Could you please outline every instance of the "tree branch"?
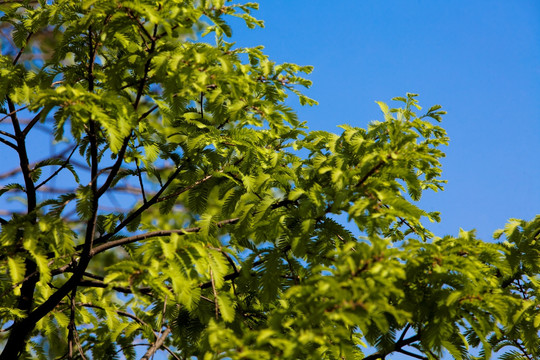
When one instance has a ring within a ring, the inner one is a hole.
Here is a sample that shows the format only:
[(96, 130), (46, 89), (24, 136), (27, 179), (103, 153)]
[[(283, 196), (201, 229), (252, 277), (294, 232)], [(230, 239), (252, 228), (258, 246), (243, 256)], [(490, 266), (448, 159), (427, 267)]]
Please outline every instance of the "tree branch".
[[(129, 313), (121, 310), (115, 310), (116, 313), (122, 316), (130, 318), (134, 320), (144, 326), (151, 328), (151, 326), (135, 315)], [(101, 310), (105, 310), (103, 307), (89, 303), (79, 303), (76, 305), (80, 306), (98, 309)]]
[[(68, 152), (69, 152), (70, 148), (68, 147), (61, 152), (48, 158), (29, 164), (29, 167), (32, 168), (37, 164), (47, 159), (54, 158), (62, 158)], [(15, 168), (4, 173), (0, 174), (0, 179), (3, 179), (11, 177), (22, 171), (20, 167), (19, 168)], [(88, 169), (88, 165), (83, 165), (82, 167), (86, 169)]]
[(23, 110), (27, 108), (29, 106), (24, 106), (20, 108), (13, 111), (9, 111), (11, 112), (7, 114), (2, 118), (1, 117), (0, 122), (4, 121), (6, 119), (11, 117), (18, 112)]
[(134, 162), (136, 163), (137, 173), (139, 181), (141, 191), (143, 199), (143, 202), (146, 203), (147, 201), (145, 192), (140, 168), (138, 163), (138, 159)]
[(28, 43), (30, 38), (33, 34), (33, 32), (29, 32), (24, 44), (20, 49), (18, 53), (11, 64), (16, 65), (20, 57), (24, 51)]
[(0, 137), (0, 142), (3, 143), (12, 148), (16, 151), (18, 151), (19, 150), (17, 146), (14, 144)]
[(416, 354), (413, 353), (402, 349), (399, 349), (395, 351), (409, 356), (412, 357), (422, 360), (426, 360), (429, 358)]
[(411, 325), (412, 324), (408, 323), (402, 332), (400, 337), (398, 341), (398, 342), (403, 341), (404, 338), (409, 329), (410, 329)]
[(191, 185), (187, 186), (176, 192), (163, 197), (156, 200), (156, 203), (162, 202), (178, 196), (183, 193), (194, 188), (195, 187), (207, 181), (213, 177), (213, 175), (209, 175), (197, 181)]
[(77, 345), (78, 349), (80, 355), (83, 360), (86, 360), (86, 358), (84, 354), (84, 352), (81, 345), (78, 334), (76, 327), (74, 330), (75, 340), (75, 341)]
[[(102, 281), (96, 280), (87, 280), (83, 279), (85, 280), (80, 280), (77, 286), (82, 287), (106, 288), (110, 286)], [(133, 293), (132, 289), (125, 287), (114, 286), (111, 288), (115, 291), (125, 294), (133, 294)], [(136, 291), (146, 295), (151, 295), (151, 289), (149, 288), (138, 288)]]
[(420, 336), (417, 334), (407, 339), (404, 339), (400, 340), (395, 343), (393, 348), (387, 352), (378, 352), (370, 355), (364, 358), (363, 360), (370, 360), (385, 359), (386, 356), (396, 351), (398, 351), (402, 349), (402, 347), (409, 345), (415, 342), (420, 340)]
[[(37, 203), (35, 186), (31, 177), (31, 173), (25, 141), (25, 137), (21, 130), (19, 121), (15, 107), (9, 96), (5, 96), (11, 116), (12, 124), (17, 142), (17, 151), (19, 158), (20, 168), (24, 179), (27, 198), (27, 214), (30, 215), (29, 220), (31, 224), (36, 224), (36, 217), (34, 213)], [(35, 326), (36, 322), (28, 322), (29, 314), (27, 318), (19, 319), (15, 321), (4, 349), (0, 355), (0, 360), (14, 359), (19, 357), (24, 349), (27, 339)], [(38, 271), (36, 263), (29, 256), (25, 260), (25, 278), (29, 279), (22, 284), (16, 308), (26, 313), (30, 312), (34, 304), (34, 292), (39, 276), (31, 276)]]
[(158, 25), (156, 24), (154, 27), (154, 32), (153, 37), (150, 37), (152, 43), (150, 48), (148, 52), (148, 58), (145, 63), (143, 75), (141, 79), (134, 104), (134, 108), (137, 109), (145, 87), (149, 70), (151, 65), (152, 55), (155, 50), (156, 46), (156, 39), (155, 39), (157, 32)]
[(12, 134), (5, 131), (0, 130), (0, 135), (3, 135), (11, 138), (15, 140), (16, 140), (16, 136)]
[(73, 359), (73, 345), (74, 341), (75, 319), (75, 303), (76, 289), (75, 287), (72, 291), (70, 299), (70, 320), (68, 326), (68, 354), (67, 356), (69, 360)]
[(170, 348), (164, 345), (161, 346), (172, 356), (177, 360), (181, 360)]
[[(148, 32), (144, 26), (145, 25), (141, 24), (139, 20), (134, 16), (133, 15), (130, 10), (126, 8), (126, 13), (130, 19), (132, 19), (137, 25), (137, 26), (148, 39), (148, 40), (153, 41), (155, 41), (155, 37), (152, 37)], [(144, 37), (141, 37), (143, 40), (144, 42)]]
[(33, 127), (40, 119), (41, 115), (43, 112), (43, 110), (37, 113), (37, 114), (30, 122), (25, 128), (22, 133), (26, 137), (29, 132)]
[[(90, 277), (96, 280), (88, 280), (84, 279), (79, 282), (78, 286), (105, 288), (109, 287), (109, 285), (103, 282), (103, 277), (87, 273), (85, 273), (85, 276)], [(223, 278), (224, 281), (233, 280), (240, 276), (242, 268), (226, 275)], [(131, 289), (124, 287), (113, 286), (112, 288), (113, 290), (127, 294), (134, 293)], [(146, 295), (152, 295), (151, 288), (147, 287), (142, 288), (137, 288), (136, 291)], [(199, 288), (204, 289), (210, 288), (213, 282), (209, 281), (208, 282), (202, 283), (198, 285)], [(254, 267), (258, 266), (265, 262), (265, 260), (258, 260), (251, 265)], [(62, 271), (66, 273), (66, 270)]]
[[(190, 233), (196, 233), (200, 231), (202, 227), (194, 227), (190, 228), (182, 229), (164, 230), (154, 231), (129, 237), (119, 239), (102, 243), (101, 241), (96, 241), (96, 244), (100, 244), (94, 247), (90, 256), (94, 256), (100, 253), (112, 248), (155, 237), (165, 236), (169, 236), (173, 234), (184, 235)], [(233, 218), (218, 222), (216, 226), (221, 228), (226, 225), (231, 224), (238, 222), (239, 218)]]
[[(89, 255), (93, 244), (98, 207), (97, 188), (98, 154), (95, 122), (90, 118), (89, 133), (91, 152), (91, 166), (92, 214), (87, 225), (83, 250), (79, 262), (71, 277), (43, 303), (30, 312), (33, 304), (33, 293), (38, 277), (32, 277), (22, 285), (18, 309), (28, 312), (27, 317), (17, 322), (14, 326), (4, 350), (0, 356), (0, 360), (14, 359), (18, 357), (23, 350), (27, 339), (38, 321), (55, 308), (78, 284), (91, 259)], [(30, 170), (26, 151), (24, 134), (22, 134), (13, 104), (9, 98), (7, 98), (9, 109), (12, 114), (13, 127), (18, 140), (19, 154), (21, 162), (21, 167), (25, 181), (28, 200), (28, 212), (32, 213), (36, 206), (36, 197), (34, 185), (30, 175)], [(92, 40), (92, 30), (90, 26), (89, 31), (88, 89), (92, 92), (94, 88), (94, 79), (93, 70), (96, 50)], [(33, 261), (26, 259), (26, 275), (34, 273), (38, 269)]]
[(155, 110), (158, 109), (159, 106), (158, 105), (154, 105), (154, 106), (144, 113), (139, 117), (139, 121), (143, 120), (144, 119), (149, 115)]
[(529, 360), (533, 360), (533, 359), (532, 355), (529, 354), (520, 342), (521, 341), (515, 340), (513, 340), (514, 345), (518, 348), (525, 358)]
[(149, 360), (154, 354), (163, 344), (166, 338), (172, 330), (169, 328), (167, 328), (156, 341), (148, 350), (141, 359), (142, 360)]
[[(129, 141), (131, 137), (133, 132), (131, 130), (130, 133), (124, 140), (121, 148), (117, 155), (117, 159), (113, 166), (111, 171), (104, 184), (102, 185), (97, 194), (98, 198), (102, 196), (112, 183), (118, 172), (124, 160), (125, 153), (129, 144)], [(149, 56), (145, 64), (144, 69), (143, 75), (139, 84), (139, 89), (138, 87), (136, 98), (133, 104), (133, 107), (136, 112), (138, 107), (145, 87), (150, 66), (152, 58), (152, 54), (155, 50), (156, 45), (156, 41), (152, 39), (152, 44), (149, 52)], [(154, 34), (157, 30), (157, 24), (154, 30)]]
[(215, 319), (218, 320), (219, 318), (219, 310), (218, 295), (217, 290), (215, 286), (215, 283), (212, 270), (211, 267), (209, 270), (211, 282), (211, 285), (215, 301), (214, 300), (215, 312)]
[(124, 156), (126, 151), (129, 144), (129, 141), (131, 137), (131, 132), (124, 140), (122, 146), (119, 151), (117, 155), (117, 159), (112, 167), (110, 172), (106, 180), (102, 186), (101, 186), (97, 192), (97, 198), (101, 197), (108, 189), (114, 180), (117, 175), (124, 160)]
[(381, 161), (376, 165), (362, 177), (359, 181), (356, 186), (358, 187), (362, 186), (365, 182), (370, 177), (386, 163), (383, 161)]
[(26, 189), (28, 204), (28, 214), (35, 210), (36, 204), (36, 200), (35, 187), (31, 177), (31, 171), (28, 158), (25, 140), (25, 138), (21, 130), (18, 118), (16, 113), (14, 104), (8, 96), (6, 98), (11, 115), (12, 123), (17, 141), (17, 149), (19, 156), (20, 164), (20, 168), (23, 175), (24, 180)]
[(76, 147), (75, 145), (73, 149), (71, 152), (68, 157), (60, 167), (59, 169), (58, 169), (51, 175), (46, 179), (36, 186), (36, 190), (43, 186), (44, 185), (53, 178), (62, 170), (66, 167), (75, 151), (77, 149), (78, 145)]
[[(95, 236), (95, 228), (97, 220), (97, 214), (99, 207), (99, 200), (97, 182), (99, 157), (98, 156), (98, 148), (97, 133), (100, 126), (90, 117), (88, 134), (90, 145), (91, 179), (90, 185), (92, 197), (91, 202), (92, 202), (91, 209), (92, 213), (87, 223), (84, 243), (80, 261), (74, 273), (74, 276), (81, 277), (87, 266), (91, 257), (90, 253), (92, 249)], [(95, 54), (97, 50), (94, 48), (92, 27), (88, 28), (89, 47), (88, 82), (88, 90), (93, 93), (94, 87), (94, 74), (93, 74)]]

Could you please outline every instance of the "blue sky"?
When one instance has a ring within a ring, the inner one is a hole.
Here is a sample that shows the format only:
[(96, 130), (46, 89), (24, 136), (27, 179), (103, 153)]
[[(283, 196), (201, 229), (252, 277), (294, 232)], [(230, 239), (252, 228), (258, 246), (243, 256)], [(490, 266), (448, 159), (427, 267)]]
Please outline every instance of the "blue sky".
[(451, 139), (443, 165), (443, 177), (449, 181), (443, 193), (427, 193), (420, 202), (421, 208), (442, 211), (442, 222), (429, 227), (439, 235), (457, 235), (460, 227), (468, 230), (476, 228), (480, 237), (488, 240), (495, 229), (503, 227), (508, 218), (532, 219), (540, 210), (540, 0), (490, 1), (399, 0), (373, 1), (263, 0), (256, 15), (265, 21), (265, 29), (247, 30), (237, 24), (233, 28), (233, 39), (240, 46), (264, 45), (266, 53), (277, 62), (292, 62), (316, 67), (310, 78), (315, 83), (307, 94), (320, 102), (319, 106), (302, 108), (296, 101), (290, 102), (311, 128), (338, 131), (337, 125), (345, 123), (365, 128), (369, 121), (382, 118), (375, 100), (388, 102), (392, 97), (402, 96), (407, 92), (419, 93), (420, 104), (427, 108), (434, 104), (441, 104), (448, 113), (442, 124)]

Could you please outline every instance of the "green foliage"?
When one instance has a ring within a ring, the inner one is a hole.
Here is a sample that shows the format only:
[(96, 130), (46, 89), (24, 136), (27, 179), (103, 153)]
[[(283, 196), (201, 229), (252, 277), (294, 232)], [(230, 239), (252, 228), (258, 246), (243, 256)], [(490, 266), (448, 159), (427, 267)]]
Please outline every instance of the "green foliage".
[[(458, 237), (436, 237), (423, 224), (439, 220), (439, 214), (423, 211), (418, 203), (424, 191), (443, 191), (440, 162), (449, 139), (439, 123), (445, 113), (438, 104), (421, 114), (416, 93), (393, 99), (395, 108), (378, 101), (383, 117), (365, 129), (342, 124), (340, 132), (310, 131), (285, 102), (292, 93), (303, 106), (316, 104), (298, 89), (312, 85), (304, 77), (313, 67), (270, 61), (261, 47), (239, 48), (227, 41), (233, 33), (227, 18), (240, 17), (250, 29), (264, 23), (251, 15), (257, 3), (231, 4), (227, 1), (78, 1), (0, 2), (1, 30), (13, 45), (2, 45), (0, 61), (1, 144), (18, 157), (21, 167), (1, 176), (0, 200), (9, 208), (7, 217), (0, 219), (0, 339), (4, 348), (0, 359), (25, 358), (134, 359), (136, 345), (145, 345), (148, 357), (160, 350), (177, 359), (380, 359), (397, 352), (417, 358), (438, 359), (446, 352), (456, 359), (490, 358), (496, 354), (502, 359), (530, 359), (539, 357), (540, 216), (531, 221), (512, 220), (494, 236), (500, 243), (482, 241), (464, 230)], [(27, 148), (38, 126), (43, 129), (54, 153), (38, 159), (28, 159)], [(5, 200), (21, 201), (15, 208)]]

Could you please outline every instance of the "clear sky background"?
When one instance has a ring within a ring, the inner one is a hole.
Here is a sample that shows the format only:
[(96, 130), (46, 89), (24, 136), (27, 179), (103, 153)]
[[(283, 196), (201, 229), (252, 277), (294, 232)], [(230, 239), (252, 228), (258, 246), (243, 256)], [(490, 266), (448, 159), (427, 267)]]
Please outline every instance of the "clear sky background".
[(443, 177), (449, 181), (444, 192), (425, 194), (419, 205), (425, 209), (442, 211), (442, 222), (429, 227), (439, 235), (457, 235), (460, 227), (468, 230), (476, 228), (480, 237), (486, 240), (510, 218), (532, 219), (540, 210), (540, 0), (489, 1), (441, 0), (328, 1), (310, 0), (262, 0), (256, 16), (265, 21), (265, 29), (247, 30), (238, 23), (233, 25), (233, 39), (240, 46), (265, 45), (265, 51), (273, 60), (314, 66), (315, 70), (309, 78), (315, 83), (306, 94), (319, 101), (319, 106), (302, 108), (296, 100), (290, 103), (313, 130), (341, 131), (336, 126), (343, 123), (364, 127), (372, 120), (383, 120), (375, 100), (388, 102), (394, 96), (404, 96), (406, 92), (418, 93), (420, 104), (426, 109), (435, 104), (441, 104), (448, 113), (442, 124), (450, 136), (450, 145), (445, 149), (447, 156), (443, 161)]

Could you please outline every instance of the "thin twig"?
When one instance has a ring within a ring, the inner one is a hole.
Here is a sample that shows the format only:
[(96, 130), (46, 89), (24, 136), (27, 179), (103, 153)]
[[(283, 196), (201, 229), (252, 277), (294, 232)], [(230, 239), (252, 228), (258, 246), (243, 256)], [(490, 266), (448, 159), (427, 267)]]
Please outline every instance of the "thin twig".
[(161, 195), (170, 185), (178, 175), (182, 169), (182, 166), (179, 166), (169, 177), (165, 183), (160, 189), (147, 203), (143, 204), (135, 211), (125, 219), (118, 225), (115, 228), (112, 232), (104, 236), (99, 239), (97, 239), (96, 243), (101, 242), (106, 242), (108, 239), (116, 234), (151, 206), (158, 202), (158, 200)]
[(203, 107), (204, 99), (204, 94), (202, 91), (200, 94), (200, 99), (201, 115), (201, 121), (204, 120), (204, 111)]
[(166, 294), (164, 301), (163, 309), (162, 311), (161, 322), (159, 327), (160, 331), (160, 336), (161, 334), (161, 329), (163, 326), (165, 316), (167, 305), (167, 296)]
[(140, 169), (138, 162), (138, 158), (135, 162), (137, 170), (137, 173), (139, 181), (139, 182), (144, 204), (145, 203), (147, 203), (143, 182)]
[(416, 354), (402, 349), (398, 349), (395, 351), (409, 356), (412, 357), (422, 360), (426, 360), (429, 358)]
[[(32, 168), (39, 163), (48, 159), (53, 158), (60, 158), (70, 151), (70, 148), (68, 147), (61, 152), (48, 158), (38, 161), (29, 164), (29, 167)], [(0, 175), (0, 179), (3, 179), (11, 177), (22, 171), (20, 167), (18, 167), (1, 174)], [(81, 167), (85, 169), (89, 169), (87, 165), (80, 164)]]
[[(419, 235), (418, 231), (407, 222), (407, 220), (406, 220), (401, 217), (397, 216), (397, 217), (400, 221), (400, 224), (404, 224), (412, 231), (416, 234)], [(390, 206), (385, 204), (383, 204), (384, 207), (388, 209), (390, 209)]]
[(75, 287), (72, 291), (70, 298), (70, 320), (68, 326), (68, 351), (67, 358), (70, 360), (74, 359), (73, 358), (73, 346), (74, 340), (75, 318), (75, 299), (77, 288)]
[[(108, 288), (110, 286), (101, 280), (80, 280), (77, 286), (86, 287)], [(130, 288), (115, 286), (110, 287), (116, 291), (127, 294), (132, 294), (133, 292)], [(136, 292), (149, 296), (153, 296), (152, 290), (148, 287), (144, 287), (142, 288), (137, 288)], [(234, 272), (228, 274), (223, 277), (223, 280), (226, 281), (233, 280), (240, 276), (240, 272)], [(66, 272), (73, 272), (66, 267), (61, 267), (63, 268), (56, 269), (51, 272), (54, 276)], [(211, 281), (207, 281), (209, 282), (202, 283), (197, 286), (201, 289), (209, 288), (212, 286)], [(261, 264), (265, 262), (265, 260), (260, 260), (253, 263), (253, 267), (259, 266)], [(201, 297), (202, 299), (213, 303), (215, 302), (211, 300), (202, 296)], [(172, 289), (172, 286), (167, 288)]]
[[(191, 228), (182, 229), (164, 230), (160, 230), (132, 236), (111, 241), (96, 240), (95, 243), (96, 246), (93, 249), (91, 254), (94, 256), (102, 252), (112, 248), (132, 243), (150, 238), (164, 236), (168, 236), (173, 234), (184, 235), (191, 233), (196, 233), (200, 231), (202, 227), (195, 227)], [(233, 224), (238, 222), (239, 218), (233, 218), (218, 222), (216, 225), (218, 227), (222, 227), (229, 224)]]
[(219, 312), (218, 295), (214, 280), (212, 269), (210, 268), (209, 270), (211, 281), (212, 288), (215, 300), (215, 317), (217, 321), (219, 318)]
[(44, 185), (53, 178), (62, 170), (68, 165), (71, 158), (78, 146), (77, 144), (76, 146), (74, 146), (72, 151), (71, 152), (68, 157), (60, 167), (59, 169), (58, 169), (51, 175), (46, 179), (36, 186), (36, 190), (40, 188), (40, 187)]
[(139, 121), (140, 121), (144, 119), (149, 115), (155, 110), (158, 108), (158, 105), (156, 105), (154, 106), (144, 113), (139, 117)]
[[(208, 175), (194, 183), (193, 184), (183, 188), (174, 193), (157, 199), (156, 202), (161, 202), (166, 201), (172, 198), (174, 198), (187, 191), (192, 189), (197, 186), (211, 179), (215, 175)], [(218, 171), (222, 173), (222, 170)]]
[(205, 301), (212, 304), (215, 304), (216, 300), (213, 300), (205, 296), (201, 295), (200, 294), (200, 298)]
[[(113, 166), (111, 171), (105, 182), (99, 189), (97, 193), (97, 198), (101, 197), (110, 186), (114, 180), (124, 160), (124, 156), (126, 151), (129, 144), (129, 141), (132, 135), (133, 131), (130, 131), (129, 135), (125, 137), (122, 146), (117, 155), (117, 159)], [(143, 75), (141, 79), (137, 93), (136, 98), (133, 104), (133, 108), (137, 110), (144, 91), (151, 62), (152, 58), (151, 54), (155, 51), (156, 45), (156, 41), (152, 39), (152, 44), (149, 52), (149, 56), (145, 64), (144, 69)], [(157, 23), (154, 29), (154, 36), (157, 31)]]
[(161, 346), (165, 349), (165, 350), (169, 352), (169, 354), (175, 358), (175, 359), (180, 360), (181, 360), (170, 348), (164, 345)]
[(115, 355), (121, 353), (119, 352), (123, 352), (125, 349), (132, 348), (142, 346), (148, 347), (152, 345), (145, 343), (132, 344), (134, 343), (127, 345), (123, 347), (122, 347), (114, 353)]
[(368, 356), (363, 359), (365, 360), (370, 360), (385, 359), (387, 355), (388, 355), (394, 352), (402, 349), (402, 347), (409, 345), (415, 342), (420, 340), (420, 336), (417, 334), (407, 339), (403, 339), (395, 343), (393, 348), (383, 352), (377, 352)]
[[(92, 280), (80, 280), (78, 286), (83, 287), (106, 288), (110, 286), (102, 281)], [(115, 291), (126, 294), (132, 294), (134, 293), (131, 288), (116, 286), (110, 287)], [(153, 296), (150, 287), (146, 288), (141, 288), (137, 289), (137, 293), (138, 292), (145, 295)], [(70, 272), (65, 270), (64, 270), (64, 272)]]
[(14, 144), (0, 137), (0, 142), (5, 144), (12, 148), (16, 151), (18, 151), (18, 147)]
[(532, 355), (528, 354), (526, 350), (521, 343), (517, 340), (513, 340), (514, 345), (520, 350), (524, 357), (531, 360), (533, 359)]
[(81, 356), (83, 360), (86, 360), (86, 358), (83, 351), (82, 346), (80, 342), (77, 329), (76, 328), (74, 329), (75, 341), (76, 342), (78, 349), (79, 353)]
[(383, 161), (381, 161), (376, 165), (361, 178), (357, 184), (357, 188), (358, 187), (362, 186), (369, 177), (370, 177), (384, 165), (386, 163)]
[(287, 254), (285, 254), (285, 259), (288, 265), (289, 269), (291, 272), (295, 285), (298, 285), (299, 283), (299, 278), (294, 269), (292, 266), (292, 265)]
[(20, 108), (12, 111), (9, 112), (11, 113), (6, 114), (1, 120), (0, 118), (0, 122), (4, 121), (4, 120), (9, 118), (11, 117), (18, 112), (23, 110), (27, 108), (29, 106), (24, 106)]
[(233, 269), (234, 273), (238, 273), (239, 272), (235, 263), (231, 257), (225, 252), (221, 249), (219, 248), (209, 247), (210, 249), (218, 251), (225, 257)]
[[(135, 321), (144, 326), (151, 328), (151, 326), (147, 323), (135, 315), (129, 313), (121, 310), (114, 310), (117, 314), (122, 316), (127, 317)], [(89, 303), (79, 303), (76, 305), (80, 306), (98, 309), (101, 310), (105, 310), (103, 307)]]
[(137, 109), (145, 87), (152, 59), (152, 55), (155, 50), (156, 46), (156, 41), (155, 37), (157, 33), (158, 24), (154, 25), (154, 36), (150, 38), (152, 42), (149, 50), (148, 51), (148, 58), (145, 63), (144, 68), (143, 75), (140, 82), (135, 101), (133, 105), (134, 109)]
[(403, 341), (404, 338), (408, 330), (410, 329), (411, 325), (412, 324), (408, 323), (405, 328), (401, 334), (401, 335), (398, 341), (399, 342)]
[[(138, 27), (144, 34), (148, 39), (149, 40), (155, 42), (155, 39), (150, 35), (146, 29), (143, 24), (141, 24), (137, 18), (132, 14), (130, 9), (126, 8), (126, 12), (129, 18), (133, 20), (137, 25)], [(147, 47), (144, 37), (141, 37), (145, 44)]]
[(11, 330), (13, 326), (13, 324), (11, 324), (11, 325), (4, 329), (2, 329), (1, 328), (0, 333), (6, 332)]
[(16, 65), (20, 57), (24, 51), (28, 43), (30, 38), (33, 34), (33, 32), (29, 32), (24, 44), (20, 49), (17, 55), (11, 64)]
[[(87, 222), (85, 237), (82, 254), (74, 276), (80, 279), (86, 268), (91, 258), (90, 253), (92, 249), (94, 240), (97, 221), (97, 214), (99, 207), (99, 201), (97, 181), (98, 170), (98, 143), (97, 134), (99, 130), (99, 126), (90, 115), (89, 126), (87, 132), (89, 138), (90, 148), (91, 176), (90, 186), (91, 192), (91, 215)], [(88, 70), (88, 92), (94, 92), (94, 63), (97, 50), (97, 45), (95, 48), (93, 41), (93, 33), (91, 25), (88, 30), (88, 52), (89, 57)]]
[(42, 110), (35, 115), (35, 116), (25, 128), (22, 133), (26, 138), (26, 136), (33, 127), (40, 119), (43, 112), (43, 110)]
[(104, 183), (97, 192), (97, 198), (101, 197), (109, 188), (117, 174), (124, 160), (124, 156), (128, 146), (131, 135), (131, 133), (125, 137), (122, 146), (119, 151), (117, 155), (117, 159), (113, 166), (110, 168), (111, 170), (107, 178)]
[(11, 138), (16, 140), (16, 136), (12, 134), (5, 131), (0, 130), (0, 134)]

